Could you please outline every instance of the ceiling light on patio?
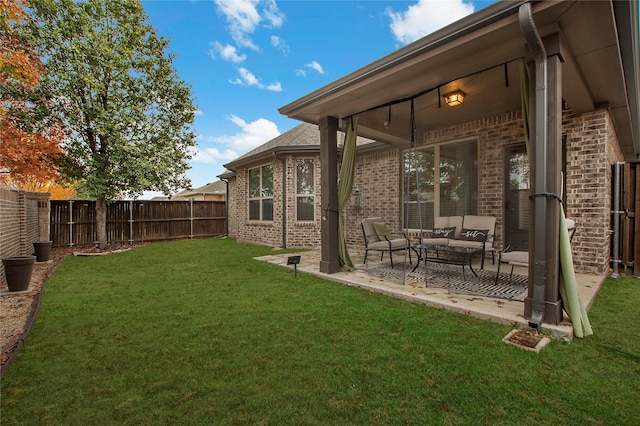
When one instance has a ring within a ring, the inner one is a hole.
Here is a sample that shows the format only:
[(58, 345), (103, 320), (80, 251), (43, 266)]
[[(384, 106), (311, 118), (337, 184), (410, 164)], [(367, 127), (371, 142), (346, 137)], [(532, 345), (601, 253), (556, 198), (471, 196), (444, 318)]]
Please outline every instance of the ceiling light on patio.
[(457, 91), (450, 93), (443, 96), (444, 99), (447, 104), (448, 105), (452, 107), (456, 106), (461, 105), (464, 99), (465, 95), (462, 91)]

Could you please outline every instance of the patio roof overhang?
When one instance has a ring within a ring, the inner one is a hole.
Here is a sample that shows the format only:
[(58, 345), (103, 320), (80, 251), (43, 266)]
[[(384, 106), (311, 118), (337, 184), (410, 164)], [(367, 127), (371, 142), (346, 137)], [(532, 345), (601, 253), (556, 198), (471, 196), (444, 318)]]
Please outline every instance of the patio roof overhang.
[[(393, 145), (406, 146), (410, 133), (410, 106), (408, 102), (372, 109), (423, 93), (414, 99), (417, 137), (426, 131), (493, 116), (501, 113), (520, 110), (520, 82), (518, 60), (530, 55), (518, 23), (518, 7), (527, 1), (507, 1), (494, 4), (448, 26), (362, 68), (279, 109), (280, 113), (295, 119), (316, 124), (324, 117), (343, 119), (359, 113), (358, 134)], [(640, 136), (638, 34), (638, 4), (634, 1), (562, 1), (532, 2), (533, 17), (542, 37), (558, 34), (562, 41), (561, 54), (564, 60), (562, 72), (562, 98), (575, 113), (582, 113), (606, 106), (611, 112), (619, 140), (626, 158), (635, 159), (640, 152)], [(453, 108), (449, 107), (438, 97), (454, 90), (462, 90), (466, 95), (463, 105)]]

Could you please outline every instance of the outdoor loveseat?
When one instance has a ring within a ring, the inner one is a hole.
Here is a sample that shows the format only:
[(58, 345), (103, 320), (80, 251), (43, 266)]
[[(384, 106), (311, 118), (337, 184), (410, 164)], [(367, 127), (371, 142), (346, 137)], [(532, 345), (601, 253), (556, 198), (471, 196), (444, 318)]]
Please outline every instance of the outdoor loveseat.
[(484, 269), (484, 259), (487, 252), (491, 252), (492, 256), (492, 261), (495, 265), (495, 249), (494, 244), (495, 234), (496, 218), (491, 216), (484, 216), (466, 215), (464, 216), (448, 216), (436, 217), (434, 221), (434, 228), (430, 231), (421, 240), (421, 244), (426, 245), (445, 245), (457, 247), (473, 247), (482, 249), (481, 268)]

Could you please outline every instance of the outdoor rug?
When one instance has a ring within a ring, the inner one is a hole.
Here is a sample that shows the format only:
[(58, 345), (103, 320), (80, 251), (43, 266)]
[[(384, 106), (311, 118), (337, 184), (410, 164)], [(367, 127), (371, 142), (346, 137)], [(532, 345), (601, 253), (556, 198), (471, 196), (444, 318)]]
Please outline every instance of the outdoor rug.
[(518, 301), (523, 301), (527, 295), (528, 287), (528, 277), (516, 274), (512, 276), (508, 273), (500, 273), (497, 285), (495, 281), (496, 271), (475, 269), (479, 277), (475, 277), (468, 267), (465, 267), (466, 281), (463, 277), (462, 267), (458, 265), (453, 265), (433, 263), (428, 263), (426, 277), (424, 264), (420, 265), (415, 272), (411, 272), (413, 266), (407, 265), (406, 270), (402, 263), (397, 263), (393, 270), (389, 264), (365, 270), (368, 274), (395, 282), (418, 286), (443, 288), (447, 289), (450, 293), (476, 295)]

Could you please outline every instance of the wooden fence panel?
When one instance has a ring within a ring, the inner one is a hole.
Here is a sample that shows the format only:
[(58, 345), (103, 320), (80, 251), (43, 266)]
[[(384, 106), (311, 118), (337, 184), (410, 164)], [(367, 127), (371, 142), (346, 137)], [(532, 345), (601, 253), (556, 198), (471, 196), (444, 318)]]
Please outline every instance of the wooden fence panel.
[(62, 201), (51, 201), (50, 224), (50, 237), (53, 241), (54, 246), (69, 246), (70, 244), (69, 226), (70, 216), (70, 207), (68, 202)]
[[(109, 243), (129, 244), (127, 243), (178, 239), (220, 236), (226, 234), (226, 205), (224, 201), (120, 201), (107, 205), (107, 238)], [(85, 201), (51, 201), (51, 236), (55, 247), (74, 245), (92, 245), (97, 238), (95, 227), (95, 202)]]

